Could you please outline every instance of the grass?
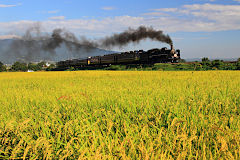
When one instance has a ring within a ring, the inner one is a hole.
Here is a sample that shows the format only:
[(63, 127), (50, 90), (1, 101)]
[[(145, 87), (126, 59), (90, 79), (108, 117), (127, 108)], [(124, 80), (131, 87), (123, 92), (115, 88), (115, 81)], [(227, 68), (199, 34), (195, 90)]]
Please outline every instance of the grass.
[(79, 71), (77, 72), (46, 72), (24, 73), (0, 73), (0, 159), (240, 159), (240, 71), (201, 71), (197, 72), (187, 71), (177, 72), (151, 71)]

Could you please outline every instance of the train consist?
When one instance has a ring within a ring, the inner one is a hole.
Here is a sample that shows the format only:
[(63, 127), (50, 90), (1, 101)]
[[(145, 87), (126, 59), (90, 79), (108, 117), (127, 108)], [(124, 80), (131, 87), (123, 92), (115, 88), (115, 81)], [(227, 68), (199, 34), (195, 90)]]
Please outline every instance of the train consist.
[(153, 49), (146, 51), (141, 50), (135, 51), (125, 52), (121, 53), (117, 53), (100, 56), (89, 57), (85, 59), (75, 59), (63, 61), (58, 62), (57, 65), (58, 68), (67, 68), (71, 67), (78, 68), (90, 66), (106, 66), (120, 64), (144, 64), (165, 63), (176, 63), (179, 61), (180, 57), (180, 50), (175, 50), (172, 45), (170, 49), (165, 48), (167, 47), (160, 49)]

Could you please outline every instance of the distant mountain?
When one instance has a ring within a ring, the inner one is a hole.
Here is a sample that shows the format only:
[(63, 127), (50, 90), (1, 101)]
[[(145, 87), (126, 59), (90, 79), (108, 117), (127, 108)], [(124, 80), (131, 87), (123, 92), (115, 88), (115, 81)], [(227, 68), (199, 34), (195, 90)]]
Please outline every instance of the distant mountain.
[(40, 47), (43, 42), (44, 44), (44, 41), (24, 41), (20, 39), (2, 39), (4, 40), (0, 40), (0, 61), (4, 63), (9, 64), (16, 62), (14, 61), (36, 62), (44, 60), (47, 61), (57, 61), (69, 59), (80, 58), (85, 58), (91, 56), (95, 56), (109, 54), (114, 53), (114, 51), (111, 51), (88, 46), (84, 45), (77, 44), (77, 49), (75, 46), (74, 48), (75, 44), (72, 42), (68, 42), (67, 44), (63, 43), (52, 52), (47, 52), (49, 51), (44, 50)]

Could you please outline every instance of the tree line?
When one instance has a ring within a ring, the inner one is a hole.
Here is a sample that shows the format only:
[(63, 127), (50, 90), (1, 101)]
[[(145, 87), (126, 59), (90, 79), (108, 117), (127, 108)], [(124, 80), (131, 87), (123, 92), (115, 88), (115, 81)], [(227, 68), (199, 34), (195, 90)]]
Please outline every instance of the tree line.
[(221, 60), (212, 60), (212, 61), (205, 57), (204, 59), (203, 57), (201, 62), (187, 62), (183, 59), (181, 59), (179, 63), (157, 63), (153, 65), (112, 65), (102, 69), (107, 70), (154, 70), (173, 71), (177, 71), (181, 70), (186, 71), (192, 71), (196, 70), (198, 71), (203, 70), (201, 71), (208, 70), (240, 70), (240, 57), (237, 61), (233, 62), (228, 62)]
[(49, 67), (46, 62), (43, 61), (38, 63), (28, 63), (28, 64), (23, 62), (19, 62), (19, 61), (16, 62), (9, 68), (0, 61), (0, 72), (8, 71), (12, 72), (23, 71), (21, 72), (32, 71), (40, 71), (44, 70), (49, 71), (55, 68), (56, 67), (54, 64), (50, 64)]
[[(147, 66), (141, 65), (134, 66), (122, 65), (113, 65), (109, 67), (105, 68), (101, 68), (107, 70), (240, 70), (240, 58), (235, 62), (225, 62), (222, 60), (210, 60), (206, 57), (204, 57), (201, 62), (189, 62), (189, 63), (182, 59), (179, 64), (172, 64), (166, 63), (160, 64), (156, 64), (152, 66), (146, 65)], [(0, 72), (8, 71), (11, 72), (21, 71), (25, 72), (29, 70), (34, 71), (43, 71), (41, 70), (50, 71), (56, 69), (56, 67), (53, 63), (49, 66), (46, 65), (46, 62), (32, 63), (15, 62), (10, 68), (7, 68), (0, 60)], [(71, 69), (74, 70), (76, 69)]]
[(200, 62), (196, 67), (196, 69), (203, 70), (240, 70), (240, 58), (235, 62), (225, 62), (222, 60), (216, 60), (210, 61), (207, 57), (203, 57), (205, 58), (202, 58), (201, 64)]

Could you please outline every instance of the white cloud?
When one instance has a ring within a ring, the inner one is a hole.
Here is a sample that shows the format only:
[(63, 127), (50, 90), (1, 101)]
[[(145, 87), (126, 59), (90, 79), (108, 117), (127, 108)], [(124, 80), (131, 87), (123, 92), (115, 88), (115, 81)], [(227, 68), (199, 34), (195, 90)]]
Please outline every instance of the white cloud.
[(106, 6), (101, 8), (103, 10), (114, 10), (115, 8), (116, 7)]
[[(155, 12), (145, 13), (140, 16), (122, 16), (110, 17), (99, 19), (67, 19), (63, 16), (51, 17), (48, 20), (40, 22), (42, 27), (45, 29), (45, 32), (50, 32), (56, 28), (64, 28), (79, 35), (84, 35), (92, 37), (100, 37), (114, 33), (123, 31), (129, 27), (136, 28), (141, 25), (150, 26), (154, 27), (156, 29), (160, 29), (166, 32), (174, 32), (178, 31), (193, 32), (205, 31), (206, 32), (216, 31), (233, 30), (240, 30), (240, 5), (227, 5), (205, 4), (195, 4), (193, 5), (185, 5), (178, 8), (166, 8), (154, 9)], [(26, 30), (29, 27), (36, 23), (36, 21), (15, 21), (11, 22), (0, 22), (0, 29), (2, 33), (16, 33), (20, 34)]]
[(148, 12), (150, 13), (145, 13), (141, 15), (150, 16), (168, 16), (168, 14), (160, 12)]
[(21, 37), (17, 35), (12, 34), (10, 35), (0, 35), (0, 39), (8, 39), (17, 38), (21, 38)]
[(179, 10), (176, 8), (161, 8), (159, 9), (154, 9), (152, 10), (157, 11), (170, 12), (175, 12)]
[(49, 11), (46, 13), (53, 14), (58, 13), (60, 11), (58, 10), (51, 10), (53, 11)]
[(0, 4), (0, 8), (4, 8), (15, 7), (21, 5), (20, 2), (19, 4), (9, 5), (4, 4)]
[[(109, 18), (99, 19), (101, 20), (94, 19), (90, 19), (86, 20), (86, 19), (56, 20), (56, 18), (50, 19), (46, 21), (43, 21), (39, 22), (41, 26), (44, 30), (44, 32), (51, 32), (53, 29), (58, 28), (64, 28), (79, 35), (83, 35), (95, 37), (101, 37), (106, 35), (109, 34), (122, 31), (128, 28), (129, 27), (133, 27), (135, 28), (139, 26), (144, 24), (144, 18), (142, 17), (120, 16), (118, 17)], [(13, 21), (11, 22), (0, 22), (0, 29), (2, 33), (15, 33), (19, 35), (20, 35), (26, 31), (26, 29), (30, 28), (31, 27), (37, 23), (36, 21)]]
[[(179, 23), (179, 25), (184, 26), (185, 26), (185, 29), (190, 29), (187, 31), (212, 31), (231, 30), (235, 30), (240, 29), (240, 5), (227, 5), (211, 4), (205, 3), (207, 4), (201, 4), (185, 5), (177, 9), (178, 8), (164, 8), (156, 9), (154, 10), (172, 14), (172, 18), (177, 19), (175, 20), (180, 22)], [(184, 18), (179, 18), (179, 15), (184, 16), (186, 17)], [(180, 23), (181, 21), (182, 23), (181, 25)]]
[(233, 0), (235, 1), (239, 3), (240, 3), (240, 0)]
[(64, 20), (65, 18), (65, 16), (53, 16), (55, 17), (51, 17), (48, 19), (53, 20)]

